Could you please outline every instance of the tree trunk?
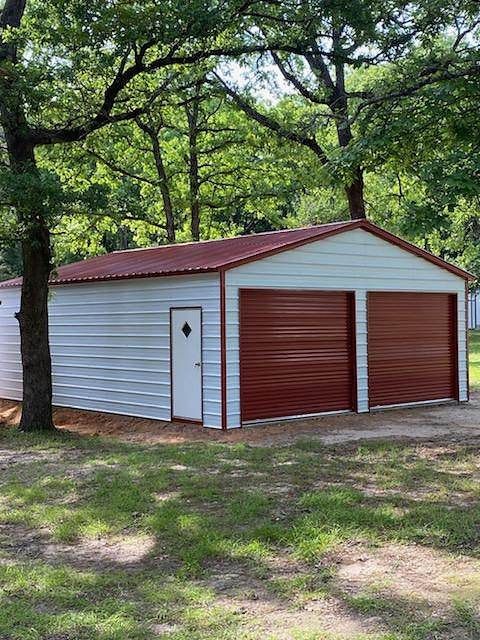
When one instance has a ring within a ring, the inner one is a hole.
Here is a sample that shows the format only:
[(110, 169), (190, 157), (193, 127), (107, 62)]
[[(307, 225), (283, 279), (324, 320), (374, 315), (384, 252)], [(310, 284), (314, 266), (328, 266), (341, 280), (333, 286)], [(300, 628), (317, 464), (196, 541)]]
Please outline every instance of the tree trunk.
[(160, 189), (166, 220), (166, 230), (168, 242), (172, 244), (176, 242), (176, 236), (175, 221), (172, 203), (166, 170), (163, 162), (162, 153), (158, 137), (154, 131), (152, 131), (150, 136), (152, 144), (152, 149), (158, 176), (160, 181)]
[(200, 241), (200, 205), (199, 200), (198, 177), (195, 177), (195, 171), (190, 171), (190, 205), (191, 227), (191, 235), (193, 241)]
[[(347, 198), (350, 217), (353, 220), (366, 218), (366, 213), (364, 197), (364, 188), (363, 169), (358, 165), (354, 170), (352, 181), (344, 187)], [(337, 136), (340, 147), (345, 148), (349, 145), (352, 139), (352, 135), (346, 114), (347, 104), (340, 106), (336, 112), (337, 118)], [(341, 103), (340, 98), (336, 101)]]
[[(23, 369), (23, 406), (20, 427), (23, 431), (44, 430), (53, 430), (51, 361), (48, 330), (48, 282), (51, 266), (51, 256), (49, 231), (41, 212), (32, 210), (32, 204), (23, 202), (21, 193), (12, 204), (15, 208), (22, 231), (22, 241), (23, 279), (20, 310), (16, 315), (20, 325), (21, 354)], [(10, 91), (14, 76), (5, 69), (4, 61), (15, 65), (17, 58), (16, 42), (5, 42), (0, 38), (0, 59), (3, 69), (1, 89), (0, 114), (12, 175), (37, 175), (34, 146), (30, 143), (21, 94)], [(26, 0), (7, 0), (0, 15), (0, 28), (20, 26), (25, 8)], [(9, 95), (8, 101), (2, 98)]]
[(20, 327), (22, 364), (23, 368), (23, 402), (20, 429), (24, 431), (45, 430), (54, 430), (52, 411), (52, 392), (51, 359), (48, 328), (48, 281), (51, 268), (50, 235), (47, 227), (42, 220), (38, 220), (22, 243), (23, 259), (23, 280), (20, 311), (17, 315)]
[(195, 241), (200, 241), (200, 185), (199, 170), (198, 151), (197, 147), (198, 141), (199, 92), (201, 84), (197, 84), (195, 97), (192, 101), (191, 109), (187, 103), (186, 112), (188, 123), (189, 159), (189, 189), (191, 238)]
[(353, 182), (345, 187), (348, 202), (350, 217), (352, 220), (357, 219), (366, 219), (366, 214), (364, 198), (364, 191), (363, 170), (359, 167), (355, 172), (355, 178)]
[[(22, 244), (23, 279), (20, 310), (16, 315), (19, 322), (21, 345), (21, 355), (23, 371), (23, 402), (20, 429), (24, 431), (53, 430), (51, 359), (48, 328), (48, 283), (51, 267), (50, 233), (43, 217), (33, 211), (25, 211), (19, 207), (17, 214), (24, 229)], [(36, 166), (33, 146), (19, 138), (7, 132), (6, 137), (11, 167), (13, 174), (36, 173)]]
[[(337, 132), (338, 143), (341, 148), (347, 148), (353, 139), (349, 118), (349, 110), (348, 99), (345, 87), (345, 67), (343, 59), (340, 57), (335, 60), (335, 84), (332, 83), (333, 89), (331, 97), (330, 106), (332, 112), (336, 117), (335, 121)], [(354, 167), (354, 173), (352, 181), (344, 187), (347, 198), (350, 217), (353, 220), (366, 218), (366, 213), (364, 197), (364, 187), (363, 170), (360, 166)], [(333, 29), (333, 40), (336, 48), (339, 44), (340, 35), (337, 29)]]
[(163, 160), (162, 151), (159, 138), (159, 134), (160, 128), (156, 128), (151, 124), (144, 121), (140, 118), (136, 118), (136, 122), (140, 129), (148, 135), (152, 146), (152, 151), (159, 181), (159, 187), (162, 199), (166, 222), (166, 230), (168, 242), (172, 244), (176, 242), (176, 228), (173, 207), (169, 185), (169, 181)]
[[(364, 197), (364, 188), (363, 169), (358, 165), (354, 170), (353, 178), (351, 182), (345, 186), (345, 191), (347, 198), (350, 217), (353, 220), (366, 218), (366, 213)], [(337, 135), (339, 144), (341, 148), (346, 148), (350, 143), (352, 139), (352, 134), (346, 118), (346, 106), (337, 112)]]

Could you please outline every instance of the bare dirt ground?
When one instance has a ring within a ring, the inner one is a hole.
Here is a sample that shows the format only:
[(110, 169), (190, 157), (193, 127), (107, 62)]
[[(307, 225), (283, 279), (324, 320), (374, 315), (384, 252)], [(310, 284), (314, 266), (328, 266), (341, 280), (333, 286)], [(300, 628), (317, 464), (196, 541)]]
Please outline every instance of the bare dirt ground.
[[(218, 593), (218, 602), (235, 608), (256, 621), (258, 636), (284, 640), (292, 640), (297, 637), (315, 640), (375, 640), (395, 640), (404, 636), (389, 635), (390, 620), (398, 616), (412, 620), (417, 616), (425, 619), (434, 618), (438, 621), (451, 622), (453, 603), (468, 596), (478, 598), (480, 564), (478, 560), (462, 556), (451, 557), (441, 552), (418, 545), (390, 544), (377, 548), (361, 543), (353, 544), (349, 543), (339, 547), (321, 561), (334, 574), (328, 580), (328, 593), (296, 602), (296, 607), (289, 609), (265, 587), (264, 582), (238, 572), (224, 573), (215, 582), (215, 576), (210, 578), (209, 587), (213, 583)], [(426, 637), (430, 640), (475, 640), (479, 637), (451, 624), (444, 636), (439, 630)], [(270, 582), (287, 581), (302, 574), (303, 568), (300, 563), (289, 566), (271, 568)], [(408, 635), (404, 638), (415, 640), (424, 636)]]
[[(405, 640), (477, 640), (478, 622), (471, 631), (455, 624), (455, 603), (466, 599), (480, 603), (480, 561), (466, 556), (455, 556), (419, 545), (391, 543), (381, 547), (358, 542), (343, 545), (326, 555), (316, 569), (317, 577), (303, 563), (280, 557), (268, 567), (268, 577), (258, 576), (248, 566), (214, 563), (207, 577), (192, 582), (195, 587), (215, 594), (212, 606), (228, 612), (248, 624), (251, 633), (237, 636), (249, 640), (264, 638), (271, 640)], [(148, 536), (121, 536), (77, 541), (73, 544), (64, 544), (53, 541), (48, 531), (36, 532), (21, 527), (0, 525), (0, 565), (15, 567), (18, 562), (33, 561), (56, 567), (66, 567), (79, 571), (113, 572), (126, 571), (131, 575), (153, 570), (167, 576), (172, 567), (165, 557), (155, 552), (155, 539)], [(282, 593), (279, 585), (313, 577), (318, 584), (318, 593), (311, 592), (305, 597), (291, 593)], [(410, 635), (392, 633), (391, 628), (414, 621), (436, 620), (432, 635), (415, 631)], [(151, 624), (152, 637), (164, 638), (175, 637), (181, 626), (174, 621)], [(194, 638), (210, 638), (208, 631)], [(321, 576), (323, 568), (327, 573), (325, 585)], [(39, 636), (40, 639), (50, 640), (58, 636)], [(70, 640), (73, 636), (65, 635), (61, 639)]]
[[(223, 432), (180, 422), (174, 423), (89, 411), (61, 408), (55, 409), (55, 421), (59, 428), (82, 435), (112, 437), (128, 442), (159, 444), (177, 444), (187, 442), (214, 442), (233, 443), (240, 442), (265, 446), (279, 444), (286, 444), (303, 437), (314, 438), (326, 444), (333, 444), (376, 439), (411, 439), (426, 440), (447, 438), (459, 441), (480, 437), (480, 391), (474, 391), (468, 404), (433, 405), (381, 411), (364, 414), (346, 414), (271, 423)], [(0, 400), (0, 422), (12, 426), (18, 423), (20, 415), (20, 404), (14, 401)]]

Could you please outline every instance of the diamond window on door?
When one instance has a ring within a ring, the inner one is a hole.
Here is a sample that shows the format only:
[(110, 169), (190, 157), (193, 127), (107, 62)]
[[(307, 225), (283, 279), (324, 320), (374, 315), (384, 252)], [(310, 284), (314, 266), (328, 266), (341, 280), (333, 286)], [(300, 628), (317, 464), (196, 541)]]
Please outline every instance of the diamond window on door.
[(185, 322), (181, 330), (185, 336), (187, 338), (188, 338), (192, 331), (192, 330), (188, 322)]

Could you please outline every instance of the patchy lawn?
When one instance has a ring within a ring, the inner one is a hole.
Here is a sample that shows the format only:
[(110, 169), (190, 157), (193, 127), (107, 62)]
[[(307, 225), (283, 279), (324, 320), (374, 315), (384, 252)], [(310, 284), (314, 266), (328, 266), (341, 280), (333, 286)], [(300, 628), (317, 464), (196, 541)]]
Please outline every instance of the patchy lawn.
[(469, 365), (470, 384), (474, 387), (480, 387), (480, 330), (469, 330)]
[[(58, 409), (57, 421), (66, 429), (74, 428), (84, 436), (63, 432), (51, 437), (23, 436), (8, 428), (0, 429), (0, 640), (258, 640), (479, 640), (480, 634), (480, 405), (476, 393), (471, 403), (462, 407), (430, 407), (360, 416), (339, 416), (225, 434), (148, 421)], [(470, 332), (470, 381), (480, 387), (480, 331)], [(2, 403), (2, 419), (14, 421), (19, 411), (15, 403)], [(398, 441), (407, 435), (424, 441)], [(111, 436), (108, 440), (89, 436), (94, 433)], [(388, 442), (358, 440), (384, 437)]]
[(480, 441), (472, 436), (456, 442), (444, 439), (417, 443), (348, 443), (328, 446), (312, 438), (268, 446), (208, 442), (162, 445), (131, 444), (64, 433), (49, 438), (25, 437), (5, 428), (0, 433), (0, 638), (26, 640), (129, 640), (159, 638), (174, 640), (280, 639), (305, 640), (473, 640), (480, 637)]

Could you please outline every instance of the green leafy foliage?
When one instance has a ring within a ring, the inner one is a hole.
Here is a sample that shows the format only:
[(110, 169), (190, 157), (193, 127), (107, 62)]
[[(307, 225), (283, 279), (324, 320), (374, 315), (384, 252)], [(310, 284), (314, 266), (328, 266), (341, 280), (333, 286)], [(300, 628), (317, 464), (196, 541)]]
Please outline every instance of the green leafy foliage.
[[(0, 166), (0, 234), (2, 277), (19, 273), (18, 245), (28, 226), (27, 217), (15, 213), (35, 210), (46, 220), (52, 231), (57, 264), (112, 250), (168, 242), (165, 202), (161, 187), (166, 187), (171, 203), (177, 241), (191, 240), (192, 201), (199, 205), (200, 238), (210, 238), (348, 218), (344, 189), (358, 166), (364, 170), (365, 196), (370, 219), (475, 272), (480, 274), (480, 158), (478, 128), (478, 7), (476, 2), (427, 1), (405, 4), (380, 0), (327, 3), (316, 0), (277, 3), (257, 2), (251, 7), (233, 2), (180, 2), (134, 4), (53, 0), (30, 0), (20, 28), (3, 30), (3, 41), (19, 47), (18, 64), (1, 63), (11, 82), (0, 86), (0, 101), (7, 106), (20, 97), (30, 127), (55, 132), (86, 124), (97, 114), (107, 89), (121, 66), (132, 66), (145, 45), (142, 65), (164, 62), (132, 78), (119, 93), (113, 116), (141, 107), (144, 114), (96, 129), (68, 144), (42, 145), (35, 150), (38, 169), (15, 176), (7, 164)], [(340, 146), (325, 84), (319, 81), (305, 53), (314, 41), (321, 47), (329, 73), (337, 80), (335, 65), (343, 65), (352, 139)], [(236, 83), (259, 111), (291, 131), (315, 140), (329, 158), (326, 165), (306, 147), (273, 133), (245, 114), (219, 88), (214, 73)], [(270, 54), (240, 55), (241, 49), (274, 45), (288, 72), (301, 82), (308, 93), (302, 93), (280, 73)], [(163, 179), (159, 174), (151, 140), (140, 124), (153, 127), (165, 170)], [(198, 189), (193, 193), (190, 177), (193, 155), (198, 161)], [(192, 141), (189, 117), (197, 99), (196, 138)], [(175, 64), (172, 52), (180, 58), (199, 55), (195, 65)], [(239, 53), (226, 58), (206, 54), (238, 49)], [(198, 82), (202, 86), (196, 99), (193, 91)]]

